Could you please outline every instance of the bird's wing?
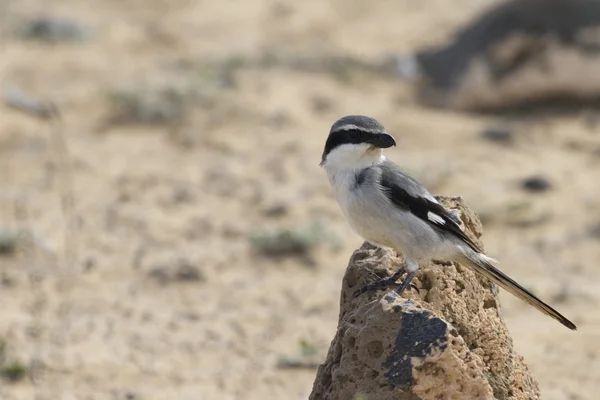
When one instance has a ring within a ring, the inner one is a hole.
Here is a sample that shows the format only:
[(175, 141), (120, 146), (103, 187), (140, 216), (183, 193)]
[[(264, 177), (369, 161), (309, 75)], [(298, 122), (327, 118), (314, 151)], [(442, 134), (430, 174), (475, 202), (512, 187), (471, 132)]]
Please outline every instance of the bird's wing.
[(381, 175), (379, 183), (383, 191), (395, 206), (411, 213), (429, 224), (440, 231), (451, 234), (459, 238), (474, 250), (481, 253), (482, 251), (461, 229), (455, 221), (454, 216), (440, 204), (437, 201), (426, 189), (426, 188), (413, 178), (404, 173), (397, 165), (387, 160), (376, 166), (381, 170)]
[[(454, 220), (452, 215), (417, 181), (404, 173), (398, 166), (391, 162), (387, 161), (377, 166), (381, 169), (380, 185), (387, 196), (395, 206), (406, 212), (410, 212), (440, 231), (449, 233), (456, 236), (478, 253), (482, 252), (475, 243), (467, 237)], [(516, 282), (496, 268), (490, 262), (494, 261), (483, 254), (479, 254), (477, 259), (465, 258), (466, 265), (470, 267), (476, 272), (502, 287), (514, 295), (530, 304), (544, 313), (554, 318), (570, 329), (576, 330), (576, 326), (557, 311), (539, 299)]]

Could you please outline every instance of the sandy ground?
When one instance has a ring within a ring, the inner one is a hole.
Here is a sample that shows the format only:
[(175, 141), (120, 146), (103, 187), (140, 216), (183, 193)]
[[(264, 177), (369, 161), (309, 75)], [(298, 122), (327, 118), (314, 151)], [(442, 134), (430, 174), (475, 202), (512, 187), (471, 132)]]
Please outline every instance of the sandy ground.
[[(484, 219), (486, 251), (500, 260), (505, 271), (561, 310), (581, 328), (574, 333), (503, 292), (503, 310), (516, 345), (540, 384), (544, 400), (595, 399), (600, 389), (600, 311), (598, 260), (600, 256), (600, 128), (589, 127), (583, 114), (514, 120), (515, 143), (505, 147), (479, 139), (480, 131), (501, 119), (427, 109), (415, 104), (409, 84), (367, 74), (341, 75), (337, 69), (309, 70), (275, 62), (257, 66), (249, 61), (269, 52), (316, 55), (332, 53), (371, 58), (446, 40), (452, 31), (493, 2), (485, 0), (369, 2), (365, 0), (316, 2), (268, 1), (105, 1), (101, 2), (4, 0), (0, 66), (1, 85), (15, 85), (36, 97), (52, 99), (61, 107), (65, 129), (0, 106), (0, 229), (24, 232), (16, 254), (0, 256), (0, 337), (6, 364), (21, 362), (27, 369), (27, 377), (16, 382), (0, 379), (0, 399), (306, 399), (317, 370), (277, 368), (280, 357), (292, 357), (308, 347), (325, 351), (335, 331), (340, 283), (349, 255), (361, 242), (345, 223), (318, 163), (328, 128), (341, 115), (359, 113), (378, 117), (400, 142), (388, 155), (428, 185), (435, 194), (461, 195)], [(110, 117), (114, 93), (163, 87), (193, 92), (166, 123), (132, 124)], [(338, 244), (318, 246), (308, 260), (291, 257), (275, 259), (255, 254), (248, 238), (259, 230), (296, 227), (319, 220)], [(91, 37), (84, 42), (51, 44), (26, 41), (11, 33), (19, 21), (43, 14), (71, 18), (91, 28)], [(541, 173), (552, 182), (552, 190), (537, 194), (526, 193), (519, 185), (524, 178)], [(218, 68), (205, 66), (214, 60), (221, 60)]]

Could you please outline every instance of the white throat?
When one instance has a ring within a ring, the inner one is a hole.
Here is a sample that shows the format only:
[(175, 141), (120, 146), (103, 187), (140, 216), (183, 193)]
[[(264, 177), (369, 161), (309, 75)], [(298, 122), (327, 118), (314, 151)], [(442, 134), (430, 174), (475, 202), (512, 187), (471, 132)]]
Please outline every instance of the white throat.
[(376, 164), (382, 163), (385, 159), (382, 149), (374, 148), (368, 144), (343, 144), (332, 150), (327, 156), (323, 164), (328, 174), (342, 172), (352, 172), (364, 169)]

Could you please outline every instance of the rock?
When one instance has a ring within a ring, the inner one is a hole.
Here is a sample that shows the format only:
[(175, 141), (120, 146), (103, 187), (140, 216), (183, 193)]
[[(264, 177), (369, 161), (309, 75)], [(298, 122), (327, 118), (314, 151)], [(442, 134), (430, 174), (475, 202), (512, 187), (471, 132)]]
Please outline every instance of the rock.
[(50, 102), (41, 100), (30, 95), (19, 89), (17, 86), (12, 85), (10, 86), (3, 87), (0, 94), (5, 104), (13, 109), (21, 111), (37, 118), (48, 119), (57, 115), (57, 108)]
[(48, 42), (79, 42), (88, 39), (91, 35), (91, 30), (75, 20), (47, 17), (40, 17), (29, 20), (23, 22), (17, 31), (17, 35), (26, 39), (31, 39)]
[[(514, 350), (512, 340), (500, 313), (497, 287), (461, 265), (437, 262), (422, 266), (414, 282), (419, 289), (406, 291), (402, 299), (391, 290), (382, 297), (381, 292), (354, 297), (354, 293), (368, 283), (372, 282), (374, 273), (384, 278), (391, 275), (400, 264), (393, 251), (380, 249), (365, 243), (351, 258), (343, 280), (338, 328), (325, 361), (319, 368), (310, 398), (314, 400), (353, 399), (444, 400), (477, 399), (540, 399), (539, 389), (523, 360)], [(468, 235), (478, 244), (482, 229), (477, 216), (462, 204), (462, 200), (443, 198), (444, 204), (459, 214)]]
[(433, 48), (420, 49), (414, 55), (423, 84), (420, 88), (420, 100), (429, 105), (471, 111), (483, 111), (518, 110), (524, 107), (550, 106), (554, 105), (576, 107), (585, 102), (595, 104), (600, 96), (600, 77), (594, 73), (600, 66), (600, 2), (593, 0), (514, 0), (498, 3), (477, 17), (457, 34), (451, 43)]
[(522, 183), (522, 187), (526, 190), (532, 192), (538, 192), (536, 193), (544, 192), (551, 189), (552, 185), (548, 179), (542, 176), (533, 176), (525, 179)]
[(6, 254), (4, 255), (15, 254), (18, 243), (18, 232), (14, 230), (9, 229), (0, 227), (0, 254)]
[(289, 206), (287, 204), (283, 203), (276, 203), (270, 205), (263, 209), (263, 215), (267, 217), (273, 218), (277, 218), (282, 217), (288, 214), (289, 210)]
[(163, 284), (174, 282), (202, 282), (206, 280), (204, 275), (194, 263), (184, 258), (178, 258), (174, 260), (166, 263), (158, 263), (148, 272), (148, 276)]
[(174, 278), (178, 281), (201, 281), (205, 279), (203, 275), (198, 268), (194, 265), (189, 264), (188, 260), (182, 260), (176, 269)]
[(485, 140), (495, 143), (503, 145), (509, 145), (513, 143), (514, 139), (513, 131), (506, 127), (496, 126), (486, 128), (486, 129), (481, 132), (480, 137)]

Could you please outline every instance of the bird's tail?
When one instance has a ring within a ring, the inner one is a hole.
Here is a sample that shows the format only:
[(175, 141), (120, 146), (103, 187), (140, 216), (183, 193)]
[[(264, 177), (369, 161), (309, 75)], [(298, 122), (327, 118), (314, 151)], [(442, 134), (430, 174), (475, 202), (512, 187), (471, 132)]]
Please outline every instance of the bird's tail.
[(543, 313), (555, 319), (568, 328), (572, 330), (577, 330), (576, 325), (571, 322), (557, 311), (524, 288), (515, 281), (493, 266), (497, 261), (481, 253), (479, 253), (470, 248), (463, 248), (462, 251), (465, 258), (461, 261), (477, 273), (485, 277), (517, 297), (531, 305)]

